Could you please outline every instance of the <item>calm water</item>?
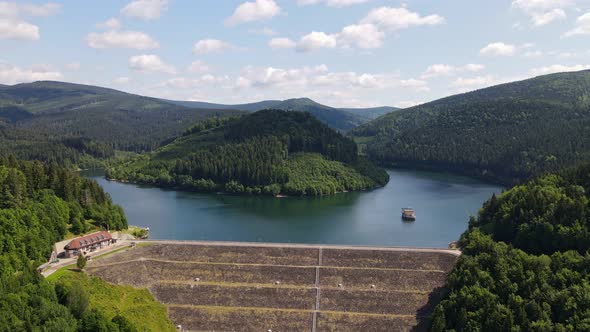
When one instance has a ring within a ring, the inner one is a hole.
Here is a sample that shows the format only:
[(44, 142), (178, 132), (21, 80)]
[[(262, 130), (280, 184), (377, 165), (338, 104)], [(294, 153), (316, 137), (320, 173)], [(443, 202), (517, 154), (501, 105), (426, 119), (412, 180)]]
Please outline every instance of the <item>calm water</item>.
[[(466, 229), (468, 220), (494, 192), (501, 192), (500, 187), (453, 175), (410, 171), (390, 170), (391, 182), (385, 187), (371, 192), (339, 194), (331, 197), (313, 198), (292, 198), (250, 197), (192, 193), (106, 181), (99, 173), (87, 172), (83, 174), (97, 180), (112, 197), (114, 202), (124, 207), (130, 225), (150, 227), (150, 237), (155, 239), (246, 241), (340, 244), (435, 247), (445, 247)], [(414, 222), (402, 222), (400, 209), (407, 206), (415, 208), (418, 219)]]

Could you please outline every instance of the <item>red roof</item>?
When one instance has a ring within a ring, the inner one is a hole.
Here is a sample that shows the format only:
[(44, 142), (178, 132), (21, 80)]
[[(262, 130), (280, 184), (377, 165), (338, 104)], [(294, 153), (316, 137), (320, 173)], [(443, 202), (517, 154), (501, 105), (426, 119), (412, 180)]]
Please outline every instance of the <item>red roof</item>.
[(70, 250), (75, 250), (83, 248), (104, 242), (112, 239), (111, 234), (106, 231), (100, 231), (91, 234), (73, 239), (69, 244), (65, 246), (65, 249)]

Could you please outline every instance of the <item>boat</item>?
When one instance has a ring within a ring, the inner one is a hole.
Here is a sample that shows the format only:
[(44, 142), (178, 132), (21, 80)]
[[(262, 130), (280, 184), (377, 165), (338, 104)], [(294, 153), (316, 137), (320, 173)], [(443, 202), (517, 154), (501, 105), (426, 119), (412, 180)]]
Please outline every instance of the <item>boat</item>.
[(402, 218), (403, 220), (414, 221), (416, 220), (416, 215), (414, 209), (410, 208), (402, 208)]

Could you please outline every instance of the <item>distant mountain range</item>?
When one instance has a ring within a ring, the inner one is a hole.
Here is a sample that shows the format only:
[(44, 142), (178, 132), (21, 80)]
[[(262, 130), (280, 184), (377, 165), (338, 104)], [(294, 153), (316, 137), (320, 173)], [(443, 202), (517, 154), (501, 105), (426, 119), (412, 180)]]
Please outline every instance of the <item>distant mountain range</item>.
[(382, 164), (432, 168), (438, 170), (445, 169), (490, 178), (508, 183), (529, 178), (542, 173), (568, 167), (590, 159), (590, 70), (547, 75), (491, 87), (464, 94), (455, 95), (414, 107), (387, 114), (355, 129), (351, 133), (363, 144), (368, 155)]
[(313, 114), (323, 122), (336, 129), (343, 130), (350, 130), (358, 125), (388, 113), (399, 110), (399, 108), (387, 106), (368, 108), (336, 108), (320, 104), (308, 98), (296, 98), (298, 99), (278, 100), (266, 100), (258, 102), (243, 104), (221, 104), (193, 101), (184, 101), (164, 100), (164, 101), (187, 107), (195, 108), (218, 109), (229, 109), (253, 112), (265, 109), (272, 109), (306, 111)]

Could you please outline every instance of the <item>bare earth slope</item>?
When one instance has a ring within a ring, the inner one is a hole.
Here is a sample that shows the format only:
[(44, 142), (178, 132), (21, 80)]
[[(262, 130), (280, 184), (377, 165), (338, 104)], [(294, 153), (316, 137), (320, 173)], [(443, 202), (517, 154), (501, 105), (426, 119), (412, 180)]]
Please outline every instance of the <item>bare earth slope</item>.
[(401, 331), (424, 330), (429, 316), (438, 300), (446, 276), (456, 262), (459, 252), (448, 250), (424, 249), (374, 248), (262, 244), (222, 243), (186, 243), (167, 241), (126, 251), (95, 261), (87, 268), (90, 273), (101, 277), (111, 283), (147, 287), (159, 301), (167, 305), (170, 319), (190, 331), (222, 330), (227, 331)]

